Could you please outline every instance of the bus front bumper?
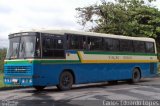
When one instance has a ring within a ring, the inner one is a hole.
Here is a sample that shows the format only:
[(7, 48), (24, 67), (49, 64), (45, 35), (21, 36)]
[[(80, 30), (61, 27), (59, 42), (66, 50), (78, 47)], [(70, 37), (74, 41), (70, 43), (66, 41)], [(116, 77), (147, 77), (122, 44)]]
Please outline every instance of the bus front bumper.
[(26, 76), (20, 77), (16, 76), (18, 77), (15, 77), (11, 76), (13, 77), (9, 76), (4, 76), (4, 84), (6, 85), (10, 85), (15, 86), (13, 85), (26, 86), (32, 86), (33, 84), (33, 80), (32, 76)]

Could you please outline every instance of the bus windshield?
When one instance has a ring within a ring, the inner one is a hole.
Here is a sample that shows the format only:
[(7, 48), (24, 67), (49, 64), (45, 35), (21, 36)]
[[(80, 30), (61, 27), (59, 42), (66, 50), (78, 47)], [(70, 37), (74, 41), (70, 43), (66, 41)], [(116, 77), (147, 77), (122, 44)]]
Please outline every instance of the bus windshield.
[(21, 41), (19, 51), (19, 58), (25, 58), (34, 57), (35, 48), (35, 44), (36, 38), (35, 36), (23, 36), (25, 37), (21, 37)]
[(35, 36), (20, 36), (22, 37), (18, 37), (10, 38), (10, 42), (9, 40), (10, 43), (6, 58), (9, 59), (17, 59), (32, 58), (36, 57), (40, 55), (40, 47), (38, 50), (38, 43), (36, 42), (39, 42), (39, 38), (38, 38)]

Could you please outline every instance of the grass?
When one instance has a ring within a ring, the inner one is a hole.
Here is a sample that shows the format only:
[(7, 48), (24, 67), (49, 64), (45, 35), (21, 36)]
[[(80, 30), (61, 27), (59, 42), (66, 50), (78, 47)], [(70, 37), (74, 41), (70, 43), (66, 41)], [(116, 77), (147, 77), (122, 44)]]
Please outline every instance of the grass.
[(2, 73), (0, 73), (0, 89), (5, 89), (13, 86), (7, 85), (5, 85), (4, 82), (4, 78), (3, 80), (4, 74)]
[(5, 87), (5, 86), (3, 82), (3, 75), (4, 74), (0, 73), (0, 88)]

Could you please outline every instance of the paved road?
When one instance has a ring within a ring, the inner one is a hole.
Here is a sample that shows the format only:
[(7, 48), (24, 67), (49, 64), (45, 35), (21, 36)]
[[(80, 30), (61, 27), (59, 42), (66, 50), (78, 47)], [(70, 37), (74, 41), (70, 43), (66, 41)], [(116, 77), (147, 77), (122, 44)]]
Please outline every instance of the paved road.
[(54, 87), (49, 87), (47, 88), (43, 91), (39, 92), (35, 90), (33, 89), (35, 88), (27, 88), (11, 90), (6, 90), (0, 91), (0, 97), (1, 103), (0, 101), (0, 106), (31, 106), (36, 105), (43, 106), (47, 105), (48, 106), (93, 106), (102, 105), (100, 106), (109, 105), (108, 103), (112, 103), (107, 101), (110, 100), (160, 100), (160, 78), (155, 78), (153, 79), (144, 79), (139, 83), (132, 85), (125, 82), (119, 82), (118, 85), (110, 85), (106, 83), (91, 84), (83, 85), (78, 85), (74, 86), (72, 90), (60, 92)]

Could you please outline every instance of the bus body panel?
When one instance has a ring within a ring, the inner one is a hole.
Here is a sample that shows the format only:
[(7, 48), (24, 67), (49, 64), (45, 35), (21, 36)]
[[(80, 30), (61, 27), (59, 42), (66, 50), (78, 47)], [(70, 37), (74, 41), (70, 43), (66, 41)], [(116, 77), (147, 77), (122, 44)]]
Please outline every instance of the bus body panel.
[[(57, 85), (59, 82), (59, 78), (61, 73), (65, 70), (69, 69), (73, 71), (75, 78), (75, 84), (86, 83), (102, 82), (106, 81), (119, 80), (124, 80), (131, 79), (132, 77), (132, 70), (137, 67), (141, 70), (141, 77), (151, 77), (156, 75), (156, 68), (157, 66), (155, 62), (154, 65), (154, 71), (151, 72), (150, 69), (150, 63), (139, 63), (117, 64), (118, 63), (114, 64), (113, 63), (111, 64), (33, 64), (35, 65), (27, 64), (23, 64), (5, 65), (5, 67), (10, 66), (8, 67), (15, 66), (13, 67), (21, 66), (28, 67), (32, 67), (30, 72), (32, 73), (28, 74), (19, 74), (13, 73), (11, 74), (5, 73), (5, 78), (8, 78), (10, 75), (11, 80), (16, 79), (18, 78), (19, 82), (20, 85), (25, 86), (46, 86)], [(22, 83), (22, 80), (28, 78), (32, 78), (32, 83)], [(8, 84), (14, 84), (13, 82), (11, 83), (5, 83)]]
[[(131, 79), (132, 77), (132, 72), (135, 67), (138, 67), (141, 71), (141, 77), (151, 77), (155, 75), (156, 75), (156, 70), (151, 74), (150, 69), (150, 64), (148, 63), (134, 64), (135, 63), (131, 64), (63, 64), (45, 65), (38, 65), (34, 67), (41, 67), (41, 69), (36, 71), (42, 78), (44, 80), (40, 81), (38, 78), (37, 83), (41, 83), (40, 86), (44, 82), (49, 82), (45, 84), (48, 85), (55, 85), (59, 83), (59, 77), (62, 72), (67, 69), (69, 69), (73, 71), (75, 78), (75, 82), (76, 84), (85, 83), (99, 82), (115, 80), (124, 80)], [(154, 65), (154, 69), (156, 69), (156, 63)]]

